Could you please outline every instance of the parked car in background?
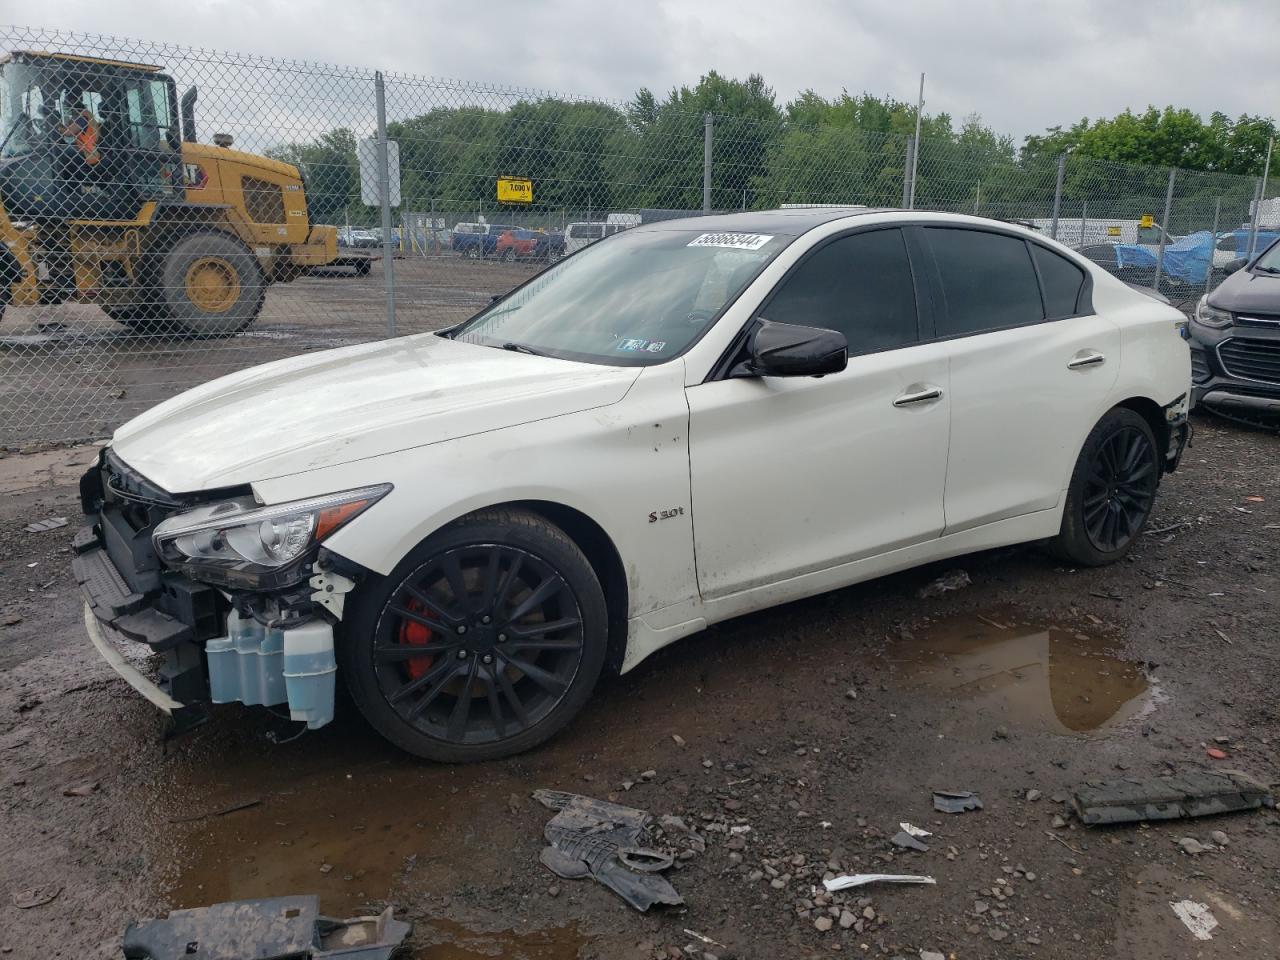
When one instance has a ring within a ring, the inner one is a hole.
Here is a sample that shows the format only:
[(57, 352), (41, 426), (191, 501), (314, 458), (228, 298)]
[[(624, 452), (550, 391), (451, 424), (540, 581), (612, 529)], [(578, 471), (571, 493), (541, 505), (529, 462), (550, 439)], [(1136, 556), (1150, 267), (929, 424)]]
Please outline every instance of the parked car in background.
[(474, 222), (463, 222), (455, 225), (452, 234), (452, 249), (463, 257), (475, 259), (495, 257), (498, 239), (503, 233), (515, 229), (508, 225)]
[(338, 230), (337, 242), (339, 246), (351, 248), (370, 248), (382, 246), (379, 233), (371, 229), (344, 227)]
[(1193, 402), (1245, 419), (1280, 425), (1280, 240), (1275, 240), (1251, 263), (1239, 258), (1226, 265), (1228, 277), (1197, 304), (1188, 327), (1191, 340)]
[(602, 238), (619, 233), (628, 228), (625, 224), (618, 223), (590, 222), (579, 222), (569, 224), (566, 230), (565, 237), (564, 251), (566, 255), (571, 254)]
[(518, 259), (534, 259), (538, 245), (537, 236), (532, 230), (517, 228), (504, 231), (496, 240), (494, 253), (496, 257), (502, 260), (511, 261)]
[(564, 255), (565, 244), (563, 234), (538, 230), (516, 228), (504, 232), (497, 238), (494, 254), (499, 259), (510, 261), (515, 260), (552, 261)]
[[(1186, 440), (1190, 361), (1176, 309), (1131, 288), (1061, 245), (1005, 223), (948, 213), (823, 209), (747, 213), (636, 226), (558, 262), (453, 329), (292, 357), (232, 374), (168, 400), (121, 427), (79, 484), (90, 526), (76, 536), (73, 566), (87, 602), (86, 627), (110, 665), (165, 710), (198, 715), (208, 701), (280, 705), (313, 728), (331, 719), (337, 673), (372, 726), (407, 751), (442, 762), (507, 756), (547, 740), (583, 707), (603, 670), (629, 670), (660, 648), (719, 621), (915, 566), (1004, 545), (1044, 540), (1071, 565), (1098, 566), (1122, 558), (1141, 537), (1163, 474), (1176, 468)], [(114, 644), (146, 644), (170, 657), (158, 687)]]

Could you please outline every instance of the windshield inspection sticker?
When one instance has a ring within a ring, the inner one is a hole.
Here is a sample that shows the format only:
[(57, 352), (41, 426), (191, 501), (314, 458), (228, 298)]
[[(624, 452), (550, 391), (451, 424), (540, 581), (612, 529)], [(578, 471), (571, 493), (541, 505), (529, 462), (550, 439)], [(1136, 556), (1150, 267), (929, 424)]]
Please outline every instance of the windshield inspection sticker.
[(747, 250), (758, 250), (773, 239), (773, 235), (763, 235), (743, 233), (704, 233), (686, 245), (692, 247), (714, 247)]
[(651, 341), (646, 339), (624, 338), (618, 344), (615, 349), (627, 352), (640, 352), (659, 353), (666, 349), (667, 342), (657, 340)]

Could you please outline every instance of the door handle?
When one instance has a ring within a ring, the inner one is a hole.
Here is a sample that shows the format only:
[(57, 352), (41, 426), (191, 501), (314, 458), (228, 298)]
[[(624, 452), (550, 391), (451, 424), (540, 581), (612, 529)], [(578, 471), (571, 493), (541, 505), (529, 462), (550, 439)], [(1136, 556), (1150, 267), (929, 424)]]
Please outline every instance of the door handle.
[(1088, 350), (1077, 353), (1067, 364), (1068, 369), (1079, 369), (1103, 364), (1105, 361), (1105, 355), (1096, 351)]
[(944, 395), (942, 389), (935, 386), (925, 385), (918, 389), (905, 392), (893, 400), (893, 406), (902, 407), (918, 403), (936, 401)]

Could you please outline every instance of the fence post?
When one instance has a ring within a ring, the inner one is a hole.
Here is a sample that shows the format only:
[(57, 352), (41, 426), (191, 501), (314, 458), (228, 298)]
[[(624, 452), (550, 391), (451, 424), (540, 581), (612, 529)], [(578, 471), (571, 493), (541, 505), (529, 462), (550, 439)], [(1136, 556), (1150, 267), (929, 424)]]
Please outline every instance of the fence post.
[(907, 209), (914, 209), (917, 189), (917, 179), (923, 103), (923, 94), (926, 75), (922, 72), (920, 79), (920, 85), (917, 106), (913, 144), (911, 151), (911, 164), (910, 187), (908, 198)]
[(1250, 221), (1250, 236), (1245, 259), (1252, 259), (1252, 254), (1255, 246), (1258, 229), (1263, 187), (1263, 180), (1259, 177), (1256, 182), (1252, 215)]
[(1052, 239), (1057, 240), (1065, 171), (1066, 154), (1064, 153), (1059, 156), (1058, 160), (1055, 189), (1050, 235)]
[(1261, 205), (1265, 197), (1265, 188), (1275, 139), (1273, 135), (1269, 141), (1262, 179), (1258, 181), (1257, 198), (1251, 225), (1251, 234), (1248, 255), (1248, 259), (1252, 261), (1256, 248), (1256, 243), (1260, 217)]
[(704, 118), (704, 146), (703, 169), (703, 199), (702, 204), (703, 214), (709, 214), (711, 210), (712, 170), (712, 159), (714, 119), (712, 113), (705, 113)]
[(976, 217), (979, 213), (981, 198), (981, 181), (979, 180), (976, 184), (974, 207), (974, 214)]
[(1152, 288), (1158, 290), (1162, 272), (1167, 233), (1171, 215), (1171, 208), (1175, 184), (1176, 168), (1170, 168), (1163, 218), (1157, 252), (1155, 273)]
[(1213, 238), (1213, 245), (1211, 248), (1208, 267), (1206, 272), (1205, 289), (1205, 295), (1207, 296), (1211, 289), (1213, 269), (1213, 252), (1216, 248), (1219, 225), (1221, 206), (1221, 197), (1217, 197), (1215, 203), (1215, 210), (1213, 218), (1213, 223), (1211, 231)]
[(383, 265), (388, 337), (396, 336), (396, 311), (394, 273), (394, 261), (392, 239), (387, 136), (384, 77), (379, 70), (375, 75), (377, 126), (377, 157), (383, 245)]
[(1082, 200), (1082, 206), (1080, 228), (1078, 247), (1082, 247), (1086, 245), (1087, 211), (1088, 207), (1087, 200)]
[(902, 184), (902, 197), (900, 207), (907, 210), (910, 197), (910, 182), (913, 148), (913, 141), (907, 138), (905, 147), (904, 166)]

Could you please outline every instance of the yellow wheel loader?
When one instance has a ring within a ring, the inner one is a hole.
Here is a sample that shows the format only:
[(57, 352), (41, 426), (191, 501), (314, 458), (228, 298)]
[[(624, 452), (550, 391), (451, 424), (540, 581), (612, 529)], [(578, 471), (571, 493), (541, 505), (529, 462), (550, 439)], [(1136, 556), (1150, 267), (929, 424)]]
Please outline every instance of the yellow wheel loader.
[(336, 227), (311, 224), (304, 178), (296, 166), (232, 149), (230, 136), (214, 135), (214, 146), (195, 142), (195, 87), (178, 100), (174, 80), (153, 66), (49, 52), (16, 51), (0, 58), (0, 307), (75, 302), (98, 304), (110, 317), (141, 330), (200, 337), (230, 336), (244, 330), (259, 314), (268, 284), (288, 281), (311, 269), (339, 262)]

